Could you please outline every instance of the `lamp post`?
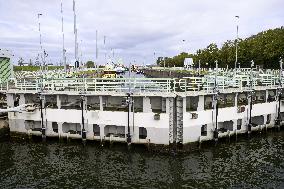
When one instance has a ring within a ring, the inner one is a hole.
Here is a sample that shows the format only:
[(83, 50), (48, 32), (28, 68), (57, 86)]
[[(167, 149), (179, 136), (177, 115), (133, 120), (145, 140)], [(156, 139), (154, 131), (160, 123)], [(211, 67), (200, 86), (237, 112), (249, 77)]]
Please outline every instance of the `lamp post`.
[[(40, 49), (40, 53), (41, 59), (43, 59), (42, 54), (42, 44), (41, 29), (40, 16), (42, 16), (42, 14), (40, 13), (37, 14), (38, 18), (38, 22), (39, 36)], [(42, 67), (42, 61), (40, 64), (40, 67)]]
[(236, 55), (235, 60), (235, 70), (237, 68), (238, 58), (238, 43), (239, 33), (238, 35), (239, 28), (238, 24), (239, 18), (239, 16), (235, 16), (236, 20), (236, 53), (235, 57)]
[(185, 46), (186, 40), (184, 38), (182, 41), (182, 47), (181, 52), (182, 54), (184, 50), (185, 52)]
[(106, 43), (106, 37), (108, 36), (104, 36), (104, 44), (105, 58), (105, 65), (107, 62), (107, 56)]

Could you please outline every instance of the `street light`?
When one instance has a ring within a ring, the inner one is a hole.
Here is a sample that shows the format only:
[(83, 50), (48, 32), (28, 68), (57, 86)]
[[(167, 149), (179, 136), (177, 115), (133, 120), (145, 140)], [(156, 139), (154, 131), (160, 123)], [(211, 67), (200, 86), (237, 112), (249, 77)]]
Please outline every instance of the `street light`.
[(235, 59), (236, 57), (235, 62), (235, 70), (237, 68), (238, 58), (238, 37), (239, 39), (238, 35), (239, 25), (238, 27), (239, 16), (235, 16), (236, 20), (236, 55)]
[(182, 52), (187, 50), (185, 50), (185, 46), (186, 40), (184, 38), (182, 41), (182, 46), (181, 53), (184, 53)]
[(42, 44), (41, 33), (41, 29), (40, 16), (42, 16), (42, 14), (40, 13), (37, 14), (38, 18), (38, 22), (39, 32), (39, 36), (40, 42), (39, 40), (40, 44), (40, 49), (41, 59), (42, 57)]

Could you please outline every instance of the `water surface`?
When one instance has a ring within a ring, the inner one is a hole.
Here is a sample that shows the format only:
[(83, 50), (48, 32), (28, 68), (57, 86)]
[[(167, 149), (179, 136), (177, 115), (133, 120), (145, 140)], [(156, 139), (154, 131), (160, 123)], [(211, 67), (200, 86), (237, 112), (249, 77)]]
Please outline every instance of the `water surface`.
[(180, 155), (163, 154), (148, 152), (143, 149), (136, 149), (131, 152), (127, 151), (126, 146), (112, 147), (113, 148), (106, 147), (102, 148), (95, 144), (90, 144), (85, 147), (79, 144), (70, 144), (54, 142), (43, 143), (33, 142), (24, 143), (5, 141), (7, 142), (0, 142), (0, 188), (284, 188), (284, 131), (270, 133), (266, 135), (256, 136), (250, 140), (242, 140), (237, 142), (225, 143), (220, 144), (216, 147), (206, 148), (196, 152), (190, 152)]

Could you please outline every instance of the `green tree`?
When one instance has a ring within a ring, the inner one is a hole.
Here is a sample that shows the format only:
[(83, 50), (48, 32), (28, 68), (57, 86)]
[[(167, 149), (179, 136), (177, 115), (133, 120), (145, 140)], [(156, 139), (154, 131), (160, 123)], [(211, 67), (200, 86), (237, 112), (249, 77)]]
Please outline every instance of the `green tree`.
[(96, 65), (95, 64), (94, 62), (89, 60), (89, 61), (86, 62), (86, 67), (88, 68), (92, 68)]
[[(184, 62), (184, 58), (192, 58), (196, 66), (200, 60), (201, 67), (215, 67), (214, 61), (218, 60), (220, 67), (226, 67), (227, 65), (231, 68), (234, 68), (236, 59), (236, 43), (238, 46), (238, 63), (243, 67), (250, 67), (250, 61), (254, 60), (255, 64), (263, 66), (264, 68), (279, 69), (279, 61), (280, 57), (284, 58), (284, 27), (282, 27), (261, 32), (257, 34), (244, 39), (232, 40), (228, 40), (222, 44), (220, 48), (214, 43), (209, 44), (206, 48), (202, 49), (198, 49), (195, 54), (189, 54), (184, 52), (178, 55), (171, 58), (166, 58), (166, 66), (168, 65), (171, 67), (182, 67)], [(161, 66), (163, 66), (163, 59), (158, 59), (160, 60), (156, 62)]]

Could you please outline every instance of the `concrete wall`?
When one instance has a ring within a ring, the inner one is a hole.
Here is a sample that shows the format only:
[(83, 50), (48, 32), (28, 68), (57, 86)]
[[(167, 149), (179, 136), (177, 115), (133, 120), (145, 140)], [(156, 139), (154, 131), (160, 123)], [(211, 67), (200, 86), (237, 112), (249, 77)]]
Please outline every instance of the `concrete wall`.
[[(135, 97), (134, 101), (136, 107), (141, 109), (141, 111), (130, 111), (129, 120), (130, 132), (133, 143), (146, 143), (163, 144), (167, 145), (181, 137), (183, 144), (196, 141), (213, 139), (213, 131), (215, 127), (215, 114), (213, 109), (204, 110), (204, 103), (209, 100), (203, 95), (193, 97), (183, 97), (147, 96)], [(121, 133), (127, 134), (128, 130), (128, 111), (112, 110), (107, 110), (106, 107), (119, 107), (125, 106), (124, 102), (125, 96), (116, 97), (114, 96), (90, 96), (85, 97), (83, 114), (85, 121), (84, 125), (87, 132), (87, 140), (114, 140), (126, 142), (126, 137), (107, 136), (107, 133)], [(66, 137), (81, 138), (82, 123), (82, 113), (80, 105), (81, 95), (72, 95), (70, 96), (57, 94), (52, 96), (51, 94), (44, 100), (52, 102), (56, 100), (57, 108), (46, 107), (43, 111), (43, 118), (47, 136)], [(218, 130), (227, 130), (230, 134), (237, 132), (246, 132), (249, 116), (249, 105), (242, 105), (245, 111), (241, 112), (238, 111), (239, 106), (236, 102), (247, 95), (234, 93), (230, 94), (230, 98), (235, 98), (235, 104), (231, 107), (219, 108), (218, 119)], [(27, 123), (26, 120), (32, 120), (37, 123), (41, 123), (40, 109), (36, 109), (34, 112), (11, 112), (8, 114), (9, 118), (9, 124), (12, 132), (31, 133), (30, 127), (26, 127)], [(274, 121), (277, 116), (277, 107), (278, 103), (275, 101), (262, 103), (254, 104), (252, 108), (252, 116), (257, 124), (265, 124), (269, 116), (270, 121), (269, 125), (274, 124)], [(22, 94), (18, 95), (10, 93), (7, 97), (8, 105), (12, 107), (16, 96), (20, 97), (20, 104), (31, 101), (36, 102), (37, 95)], [(65, 104), (72, 103), (79, 105), (79, 109), (67, 108), (60, 108), (60, 105)], [(145, 128), (147, 135), (146, 139), (139, 139), (141, 128)], [(206, 125), (207, 136), (201, 136), (201, 131), (202, 125)], [(188, 106), (194, 103), (198, 105), (195, 111), (188, 110)], [(87, 109), (88, 104), (95, 105), (97, 109)], [(96, 125), (96, 131), (100, 133), (99, 137), (94, 135), (94, 125)], [(69, 130), (79, 131), (74, 134), (68, 133)], [(284, 113), (284, 106), (281, 102), (281, 109)], [(40, 134), (40, 131), (35, 131), (34, 134)], [(257, 119), (258, 116), (262, 116), (261, 120)], [(238, 122), (242, 124), (238, 128)], [(68, 122), (68, 129), (65, 128)], [(159, 113), (155, 112), (159, 108)], [(52, 127), (56, 125), (56, 130)], [(179, 103), (176, 102), (179, 97)], [(104, 129), (110, 127), (107, 131)], [(181, 120), (177, 119), (178, 116)]]
[[(136, 97), (136, 106), (142, 105), (142, 111), (144, 107), (145, 112), (139, 112), (133, 113), (131, 109), (129, 123), (133, 142), (136, 143), (148, 141), (157, 144), (168, 144), (169, 140), (168, 127), (169, 129), (169, 115), (165, 113), (160, 113), (158, 120), (154, 119), (155, 113), (152, 112), (150, 100), (143, 103), (143, 97), (140, 98)], [(87, 131), (87, 139), (92, 140), (96, 139), (99, 140), (103, 139), (110, 140), (105, 134), (105, 127), (110, 125), (119, 127), (120, 129), (125, 127), (125, 133), (127, 133), (128, 117), (128, 113), (121, 111), (90, 110), (88, 111), (84, 110), (85, 128)], [(82, 112), (80, 109), (68, 109), (50, 108), (48, 107), (43, 110), (43, 114), (44, 126), (46, 126), (46, 136), (58, 136), (65, 137), (68, 133), (69, 130), (78, 131), (78, 125), (81, 126)], [(11, 131), (14, 132), (29, 133), (31, 128), (28, 124), (26, 120), (32, 120), (37, 123), (41, 123), (41, 117), (40, 110), (38, 108), (33, 112), (10, 112), (9, 116)], [(78, 100), (81, 96), (71, 96), (63, 95), (58, 98), (55, 94), (53, 99), (56, 99), (58, 104), (67, 104)], [(106, 99), (109, 106), (120, 106), (124, 97), (114, 97)], [(147, 131), (147, 137), (144, 141), (139, 139), (139, 127), (144, 127)], [(93, 125), (99, 125), (100, 131), (100, 136), (95, 138)], [(58, 123), (58, 132), (53, 132), (52, 123)], [(161, 107), (161, 102), (155, 103), (154, 103), (153, 107)], [(98, 102), (99, 97), (95, 97), (90, 103)], [(25, 95), (26, 99), (33, 99), (34, 95), (29, 96)], [(9, 94), (10, 98), (13, 99), (14, 94)], [(76, 134), (72, 135), (68, 134), (72, 137), (78, 137)], [(125, 137), (122, 141), (126, 141)], [(103, 100), (99, 106), (104, 102)], [(91, 100), (91, 97), (87, 98)], [(162, 99), (161, 97), (156, 99)], [(80, 127), (79, 131), (81, 131)]]

